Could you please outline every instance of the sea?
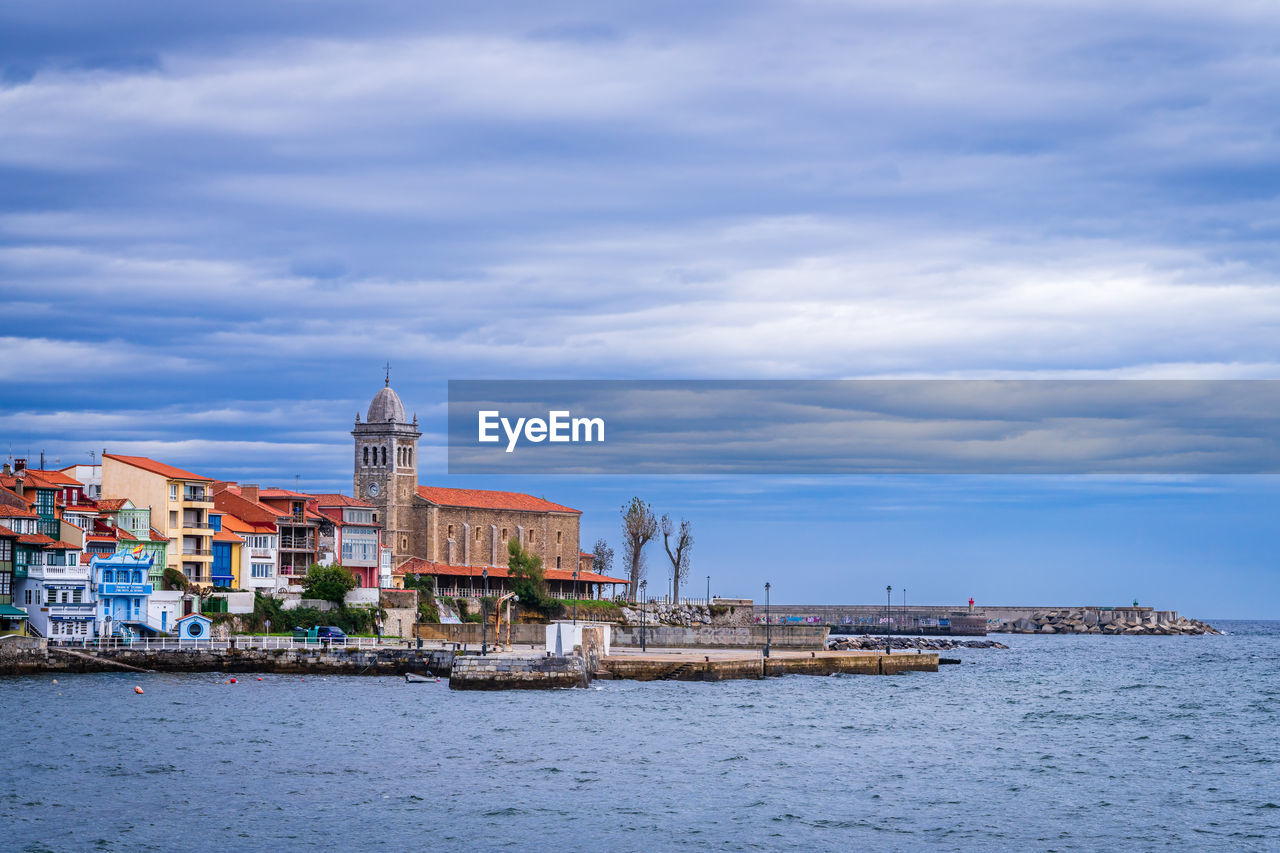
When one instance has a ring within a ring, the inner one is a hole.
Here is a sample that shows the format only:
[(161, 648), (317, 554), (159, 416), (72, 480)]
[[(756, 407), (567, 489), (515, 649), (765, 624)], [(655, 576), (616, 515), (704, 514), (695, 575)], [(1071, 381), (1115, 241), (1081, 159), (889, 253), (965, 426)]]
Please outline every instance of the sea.
[(0, 679), (0, 851), (351, 850), (1037, 850), (1280, 850), (1280, 622), (1217, 622), (1226, 635), (1197, 637), (999, 636), (1012, 649), (953, 651), (962, 664), (901, 676), (798, 676), (715, 683), (601, 681), (591, 688), (540, 692), (465, 692), (393, 678), (274, 676), (203, 674), (90, 674)]

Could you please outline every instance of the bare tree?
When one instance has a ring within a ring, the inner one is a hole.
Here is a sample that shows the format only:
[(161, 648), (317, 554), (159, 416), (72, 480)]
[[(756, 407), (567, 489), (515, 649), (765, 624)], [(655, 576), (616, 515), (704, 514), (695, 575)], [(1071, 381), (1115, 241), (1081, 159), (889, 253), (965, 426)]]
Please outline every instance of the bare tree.
[(679, 602), (679, 591), (681, 582), (688, 580), (690, 569), (690, 554), (693, 544), (690, 521), (682, 518), (677, 530), (669, 514), (664, 514), (661, 519), (661, 528), (664, 548), (672, 565), (673, 577), (673, 597)]
[(657, 522), (649, 504), (635, 496), (630, 502), (621, 509), (624, 556), (629, 574), (630, 594), (634, 597), (638, 592), (639, 584), (645, 573), (644, 547), (654, 538), (657, 532)]

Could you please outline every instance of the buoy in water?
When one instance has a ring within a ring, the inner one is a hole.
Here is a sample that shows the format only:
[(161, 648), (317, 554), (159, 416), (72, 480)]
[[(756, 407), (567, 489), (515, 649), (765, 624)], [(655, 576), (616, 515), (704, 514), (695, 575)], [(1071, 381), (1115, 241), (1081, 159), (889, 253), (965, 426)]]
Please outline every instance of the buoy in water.
[(58, 682), (56, 678), (52, 680), (53, 685), (54, 684), (57, 684)]
[(143, 688), (140, 687), (135, 685), (134, 690), (135, 694), (142, 694), (144, 693)]
[(235, 678), (231, 678), (229, 682), (233, 684), (236, 683), (236, 679)]

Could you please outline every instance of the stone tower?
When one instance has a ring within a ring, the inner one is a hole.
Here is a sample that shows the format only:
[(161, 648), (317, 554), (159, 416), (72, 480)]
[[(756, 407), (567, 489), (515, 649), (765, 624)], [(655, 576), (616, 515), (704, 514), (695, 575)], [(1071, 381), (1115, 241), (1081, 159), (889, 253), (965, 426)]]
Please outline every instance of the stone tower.
[(383, 545), (392, 549), (393, 567), (411, 556), (413, 509), (418, 484), (417, 469), (417, 442), (421, 435), (415, 415), (411, 423), (407, 421), (405, 409), (399, 395), (389, 387), (389, 367), (385, 384), (372, 399), (363, 424), (357, 412), (353, 434), (354, 441), (353, 494), (377, 506), (378, 521), (383, 527)]

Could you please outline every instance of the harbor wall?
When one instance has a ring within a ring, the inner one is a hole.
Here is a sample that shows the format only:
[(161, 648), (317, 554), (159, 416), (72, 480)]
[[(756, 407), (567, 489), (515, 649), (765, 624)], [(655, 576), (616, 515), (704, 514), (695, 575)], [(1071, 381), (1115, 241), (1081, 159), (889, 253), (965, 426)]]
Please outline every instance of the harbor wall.
[(353, 647), (322, 647), (267, 649), (120, 649), (88, 650), (50, 646), (40, 639), (28, 639), (0, 642), (0, 675), (21, 675), (51, 672), (77, 673), (147, 671), (305, 674), (394, 675), (409, 673), (448, 675), (455, 655), (445, 650), (423, 651), (401, 648), (357, 649)]
[(590, 681), (586, 659), (581, 655), (555, 656), (548, 653), (515, 655), (509, 654), (483, 656), (468, 655), (455, 658), (449, 683), (450, 689), (463, 690), (549, 689), (588, 686)]
[[(775, 625), (766, 630), (766, 626), (757, 625), (749, 627), (707, 626), (698, 627), (648, 626), (643, 629), (646, 648), (764, 648), (767, 638), (774, 648), (801, 650), (825, 650), (829, 628), (818, 625)], [(642, 627), (633, 625), (614, 626), (612, 644), (616, 646), (641, 647)]]

